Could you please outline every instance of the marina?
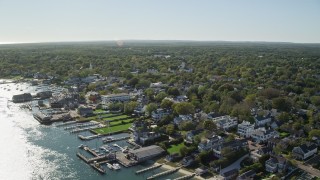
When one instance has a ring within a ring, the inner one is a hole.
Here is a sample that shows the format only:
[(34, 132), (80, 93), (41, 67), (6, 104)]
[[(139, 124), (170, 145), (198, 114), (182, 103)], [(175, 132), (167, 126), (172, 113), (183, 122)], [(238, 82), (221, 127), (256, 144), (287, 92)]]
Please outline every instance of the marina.
[[(49, 177), (49, 179), (73, 179), (88, 180), (105, 179), (104, 173), (108, 175), (111, 179), (125, 179), (128, 177), (133, 180), (145, 179), (154, 173), (158, 173), (165, 171), (160, 167), (141, 173), (141, 175), (135, 174), (136, 171), (153, 166), (154, 162), (151, 160), (147, 163), (143, 163), (130, 159), (126, 158), (127, 154), (122, 152), (128, 148), (133, 149), (141, 147), (130, 139), (130, 135), (127, 133), (113, 134), (111, 138), (110, 135), (103, 135), (93, 134), (88, 128), (95, 127), (96, 122), (81, 122), (75, 121), (59, 122), (53, 123), (53, 126), (39, 126), (39, 123), (32, 116), (33, 110), (38, 108), (33, 108), (34, 102), (22, 104), (15, 104), (9, 100), (13, 93), (20, 92), (20, 88), (16, 91), (15, 84), (9, 84), (11, 91), (6, 91), (7, 94), (4, 106), (8, 111), (8, 117), (2, 118), (17, 124), (13, 127), (20, 129), (28, 141), (24, 143), (33, 143), (29, 146), (27, 158), (32, 158), (34, 169), (42, 168), (42, 171), (35, 171), (32, 177)], [(37, 86), (28, 86), (20, 87), (27, 92), (33, 93)], [(106, 163), (109, 163), (118, 170), (109, 170)], [(19, 108), (22, 105), (26, 105), (31, 111)], [(69, 133), (74, 130), (78, 131), (77, 137)], [(175, 178), (182, 175), (179, 174), (166, 177)], [(63, 164), (62, 170), (57, 168)], [(38, 92), (43, 91), (39, 87)], [(103, 143), (102, 137), (106, 138)], [(54, 163), (51, 158), (55, 159)], [(24, 149), (20, 147), (19, 149)], [(2, 92), (3, 88), (0, 91)]]

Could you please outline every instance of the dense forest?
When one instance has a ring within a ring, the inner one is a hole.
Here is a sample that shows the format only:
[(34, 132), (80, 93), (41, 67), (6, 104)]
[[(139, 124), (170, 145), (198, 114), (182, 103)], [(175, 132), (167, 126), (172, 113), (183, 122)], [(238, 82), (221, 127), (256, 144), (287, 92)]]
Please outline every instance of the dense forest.
[[(173, 88), (169, 88), (166, 93), (170, 95), (186, 94), (193, 105), (197, 108), (209, 112), (213, 111), (238, 116), (241, 120), (250, 118), (249, 108), (257, 104), (264, 109), (275, 108), (288, 113), (300, 109), (307, 109), (316, 111), (320, 104), (320, 46), (315, 44), (267, 43), (203, 42), (164, 41), (130, 41), (126, 42), (103, 42), (69, 43), (27, 44), (15, 45), (0, 45), (0, 77), (8, 77), (16, 75), (26, 76), (38, 72), (54, 77), (58, 83), (72, 77), (84, 77), (97, 73), (104, 76), (121, 77), (125, 79), (125, 83), (137, 88), (148, 88), (150, 83), (161, 82), (177, 88), (178, 92)], [(303, 122), (299, 122), (296, 126), (300, 127)], [(294, 116), (286, 119), (298, 118)]]

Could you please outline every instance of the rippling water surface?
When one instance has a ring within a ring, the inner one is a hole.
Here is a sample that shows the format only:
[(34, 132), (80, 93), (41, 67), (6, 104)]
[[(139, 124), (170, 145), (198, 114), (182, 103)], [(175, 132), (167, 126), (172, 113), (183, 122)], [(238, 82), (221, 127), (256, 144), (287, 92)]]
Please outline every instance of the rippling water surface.
[[(39, 179), (82, 179), (86, 180), (95, 179), (127, 179), (134, 180), (143, 179), (155, 173), (162, 171), (164, 169), (159, 169), (140, 175), (135, 175), (136, 170), (141, 169), (150, 165), (148, 163), (129, 168), (123, 168), (119, 171), (111, 171), (107, 169), (107, 175), (101, 175), (75, 156), (79, 145), (83, 143), (95, 148), (99, 148), (102, 143), (98, 140), (83, 142), (78, 139), (75, 134), (71, 134), (67, 131), (60, 127), (40, 125), (32, 116), (32, 112), (18, 107), (23, 104), (15, 104), (10, 102), (12, 95), (27, 92), (35, 93), (42, 90), (28, 84), (18, 84), (10, 83), (8, 84), (0, 84), (0, 174), (0, 179), (10, 180)], [(163, 179), (169, 179), (177, 177), (182, 174), (176, 174), (164, 177)], [(127, 145), (125, 141), (116, 142), (121, 146)]]

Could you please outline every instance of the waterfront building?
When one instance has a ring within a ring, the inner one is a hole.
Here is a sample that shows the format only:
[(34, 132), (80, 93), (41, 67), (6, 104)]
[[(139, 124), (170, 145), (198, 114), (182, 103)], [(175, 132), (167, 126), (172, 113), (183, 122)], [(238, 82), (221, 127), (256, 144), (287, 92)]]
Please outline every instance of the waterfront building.
[(159, 146), (153, 145), (145, 147), (144, 147), (134, 150), (129, 151), (129, 156), (130, 156), (138, 162), (142, 162), (153, 158), (162, 154), (166, 151)]

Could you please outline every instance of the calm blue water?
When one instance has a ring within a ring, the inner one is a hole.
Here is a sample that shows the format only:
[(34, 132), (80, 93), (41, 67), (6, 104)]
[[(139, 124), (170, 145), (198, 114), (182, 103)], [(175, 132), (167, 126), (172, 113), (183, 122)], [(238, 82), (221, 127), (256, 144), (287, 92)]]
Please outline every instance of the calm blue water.
[[(132, 180), (145, 179), (155, 173), (165, 171), (161, 168), (141, 175), (135, 175), (135, 171), (151, 165), (151, 162), (129, 168), (123, 168), (119, 171), (111, 171), (107, 169), (107, 175), (101, 175), (81, 160), (76, 156), (79, 144), (86, 144), (93, 148), (99, 148), (102, 144), (101, 140), (93, 140), (85, 142), (78, 139), (76, 134), (71, 134), (62, 127), (40, 125), (32, 116), (30, 111), (18, 108), (22, 104), (16, 104), (9, 102), (14, 94), (19, 94), (25, 92), (31, 92), (35, 93), (37, 88), (26, 84), (0, 84), (0, 155), (1, 159), (0, 164), (0, 179), (12, 180), (21, 179), (81, 179), (85, 180), (108, 179), (128, 179)], [(181, 176), (178, 172), (172, 175), (163, 177), (162, 179), (169, 179)], [(115, 142), (122, 147), (128, 145), (125, 141)], [(83, 134), (89, 135), (87, 132)]]

